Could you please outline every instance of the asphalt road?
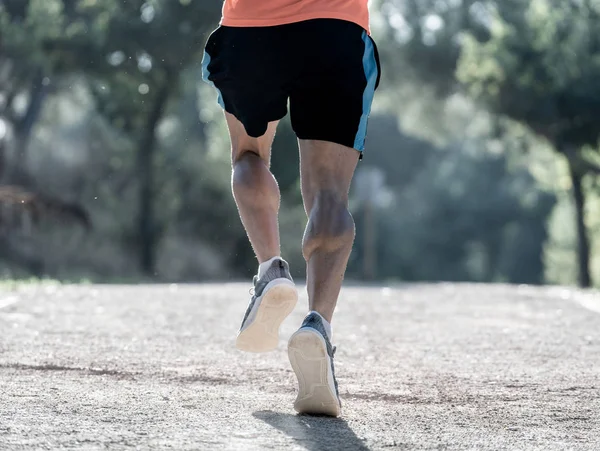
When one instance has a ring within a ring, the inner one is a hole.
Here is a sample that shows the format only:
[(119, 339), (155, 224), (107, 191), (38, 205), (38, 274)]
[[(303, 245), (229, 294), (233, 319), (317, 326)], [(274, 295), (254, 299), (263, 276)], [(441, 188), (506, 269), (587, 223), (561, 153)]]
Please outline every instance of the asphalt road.
[(0, 450), (66, 449), (89, 450), (104, 449), (245, 450), (284, 449), (317, 451), (324, 450), (600, 450), (600, 293), (566, 289), (473, 285), (416, 285), (396, 287), (344, 288), (334, 326), (334, 342), (338, 347), (336, 366), (343, 404), (342, 419), (297, 416), (292, 408), (296, 384), (286, 356), (286, 340), (299, 325), (306, 309), (306, 296), (284, 324), (279, 350), (265, 355), (243, 354), (234, 348), (235, 335), (249, 298), (247, 284), (185, 286), (29, 286), (10, 291), (0, 291)]

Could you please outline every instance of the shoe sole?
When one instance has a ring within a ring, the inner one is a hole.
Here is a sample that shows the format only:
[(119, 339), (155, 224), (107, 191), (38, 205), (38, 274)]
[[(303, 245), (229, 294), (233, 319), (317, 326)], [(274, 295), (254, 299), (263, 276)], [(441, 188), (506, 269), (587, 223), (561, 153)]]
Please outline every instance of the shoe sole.
[(318, 332), (311, 328), (300, 328), (290, 339), (288, 345), (288, 357), (298, 380), (299, 388), (298, 395), (293, 408), (299, 413), (318, 415), (324, 415), (338, 417), (341, 413), (341, 407), (334, 386), (330, 360), (327, 351), (325, 339)]
[(272, 351), (277, 348), (279, 341), (279, 329), (282, 323), (285, 319), (293, 310), (297, 304), (298, 296), (297, 290), (292, 282), (282, 281), (277, 281), (275, 285), (265, 288), (266, 291), (257, 309), (257, 313), (253, 321), (237, 335), (236, 344), (237, 349), (247, 352), (259, 353)]

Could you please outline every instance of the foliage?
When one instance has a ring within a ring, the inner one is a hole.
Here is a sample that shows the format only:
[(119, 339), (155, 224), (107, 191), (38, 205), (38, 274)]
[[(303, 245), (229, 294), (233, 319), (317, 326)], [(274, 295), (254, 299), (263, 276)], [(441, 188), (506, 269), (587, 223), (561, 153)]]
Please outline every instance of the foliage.
[(580, 284), (590, 285), (589, 259), (589, 240), (586, 229), (584, 176), (589, 173), (600, 174), (600, 165), (594, 161), (599, 159), (597, 149), (600, 131), (597, 121), (600, 110), (600, 93), (596, 81), (600, 73), (600, 34), (598, 30), (600, 5), (590, 1), (565, 1), (557, 5), (547, 0), (535, 0), (507, 12), (499, 5), (492, 17), (490, 39), (482, 43), (473, 37), (466, 38), (458, 72), (459, 79), (467, 86), (472, 97), (482, 102), (493, 111), (525, 124), (535, 133), (547, 139), (568, 160), (575, 199), (579, 252)]
[[(573, 186), (568, 164), (561, 163), (558, 177), (547, 170), (556, 157), (540, 150), (549, 148), (524, 131), (531, 128), (563, 153), (571, 151), (582, 179), (583, 193), (593, 201), (599, 178), (591, 176), (598, 164), (597, 139), (593, 118), (596, 113), (596, 3), (583, 0), (555, 4), (547, 0), (488, 2), (469, 0), (381, 0), (373, 2), (374, 36), (380, 51), (384, 75), (370, 125), (367, 150), (358, 172), (374, 168), (383, 173), (386, 182), (376, 199), (377, 276), (382, 279), (504, 281), (519, 283), (573, 282), (573, 275), (562, 269), (573, 266), (575, 228), (565, 221), (577, 212), (567, 191)], [(201, 82), (199, 65), (205, 40), (218, 21), (222, 2), (187, 0), (0, 0), (0, 172), (5, 161), (3, 182), (21, 183), (58, 198), (82, 204), (90, 213), (93, 229), (87, 233), (55, 218), (25, 236), (21, 232), (7, 238), (22, 247), (23, 254), (43, 261), (44, 274), (63, 280), (198, 280), (248, 277), (255, 271), (256, 261), (241, 224), (230, 191), (229, 144), (226, 127), (212, 89)], [(299, 245), (306, 220), (299, 191), (297, 143), (288, 118), (281, 122), (273, 148), (272, 167), (283, 193), (280, 220), (283, 253), (292, 264), (295, 277), (303, 278), (304, 265)], [(362, 278), (365, 253), (364, 197), (354, 185), (351, 204), (358, 226), (358, 233), (348, 276)], [(3, 258), (0, 268), (5, 276), (28, 276), (16, 259)], [(588, 232), (592, 238), (600, 220), (595, 202), (586, 202)], [(18, 167), (29, 177), (14, 178)]]
[[(458, 143), (447, 148), (438, 148), (425, 141), (415, 139), (393, 130), (393, 118), (374, 117), (370, 129), (378, 135), (372, 139), (377, 145), (373, 155), (368, 157), (368, 162), (387, 169), (386, 177), (394, 195), (389, 204), (379, 210), (378, 241), (378, 277), (404, 280), (495, 281), (539, 284), (544, 282), (543, 247), (547, 237), (546, 221), (554, 205), (554, 195), (541, 189), (523, 164), (512, 163), (505, 152), (484, 152), (482, 142)], [(351, 270), (360, 275), (360, 263), (364, 250), (362, 237), (360, 232)], [(359, 230), (363, 229), (363, 212), (359, 208), (356, 213)], [(503, 147), (508, 143), (500, 141), (499, 146)], [(393, 166), (384, 163), (394, 161)]]

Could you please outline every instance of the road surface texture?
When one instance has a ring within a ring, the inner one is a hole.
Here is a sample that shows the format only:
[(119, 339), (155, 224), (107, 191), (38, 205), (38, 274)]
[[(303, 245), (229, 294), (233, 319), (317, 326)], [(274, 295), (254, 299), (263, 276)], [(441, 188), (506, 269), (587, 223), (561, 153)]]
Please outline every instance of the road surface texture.
[(294, 312), (284, 323), (279, 350), (265, 355), (245, 354), (234, 349), (235, 336), (249, 297), (247, 284), (212, 284), (191, 286), (26, 286), (0, 291), (0, 450), (96, 449), (249, 450), (561, 450), (600, 450), (600, 294), (570, 289), (448, 284), (383, 287), (345, 287), (334, 323), (337, 370), (343, 404), (342, 419), (297, 416), (292, 407), (296, 388), (286, 351), (286, 340), (300, 324), (307, 307), (304, 294)]

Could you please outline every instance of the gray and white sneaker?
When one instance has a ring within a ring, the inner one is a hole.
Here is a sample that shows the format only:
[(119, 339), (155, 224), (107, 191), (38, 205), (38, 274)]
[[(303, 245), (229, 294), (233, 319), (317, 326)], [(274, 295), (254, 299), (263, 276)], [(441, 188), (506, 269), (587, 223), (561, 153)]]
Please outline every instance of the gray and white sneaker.
[(279, 339), (279, 328), (284, 319), (293, 311), (298, 299), (298, 293), (289, 271), (289, 263), (277, 258), (261, 278), (254, 276), (254, 292), (242, 322), (236, 341), (236, 347), (241, 350), (249, 352), (267, 352), (276, 349)]
[(293, 406), (298, 413), (318, 415), (340, 416), (341, 412), (341, 406), (333, 361), (335, 349), (331, 344), (322, 322), (321, 316), (311, 312), (305, 319), (300, 329), (291, 336), (288, 345), (288, 354), (290, 362), (298, 380), (299, 388), (298, 395)]

